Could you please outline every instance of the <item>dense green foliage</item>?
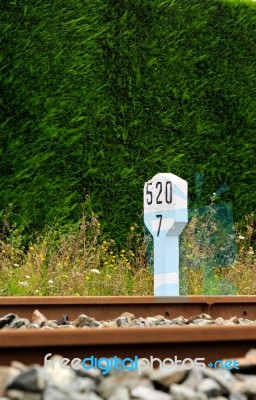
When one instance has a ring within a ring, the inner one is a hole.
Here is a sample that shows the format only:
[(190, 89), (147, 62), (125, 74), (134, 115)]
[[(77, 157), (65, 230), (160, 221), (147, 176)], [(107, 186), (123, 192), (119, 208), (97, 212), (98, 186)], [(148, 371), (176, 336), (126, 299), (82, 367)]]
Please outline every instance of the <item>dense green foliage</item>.
[(86, 195), (90, 193), (90, 206), (100, 218), (103, 226), (118, 242), (122, 241), (129, 227), (142, 211), (142, 191), (144, 182), (159, 172), (172, 172), (189, 181), (191, 205), (196, 203), (195, 174), (204, 173), (205, 179), (200, 201), (205, 205), (210, 197), (225, 181), (230, 189), (219, 200), (232, 202), (236, 221), (255, 208), (256, 76), (256, 4), (240, 1), (202, 0), (53, 0), (12, 0), (1, 3), (1, 27), (4, 44), (1, 71), (3, 87), (0, 145), (0, 210), (13, 202), (18, 221), (38, 229), (54, 221), (62, 223), (77, 220), (81, 213), (81, 205)]

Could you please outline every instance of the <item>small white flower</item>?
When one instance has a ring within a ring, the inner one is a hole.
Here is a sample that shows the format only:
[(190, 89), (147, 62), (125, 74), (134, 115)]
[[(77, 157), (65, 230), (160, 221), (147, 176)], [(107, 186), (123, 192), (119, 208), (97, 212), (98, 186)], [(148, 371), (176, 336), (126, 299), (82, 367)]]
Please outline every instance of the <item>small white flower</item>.
[(25, 275), (26, 280), (27, 279), (28, 279), (32, 278), (28, 275)]
[(89, 271), (96, 274), (100, 274), (100, 271), (97, 269), (92, 269)]
[(48, 284), (50, 284), (50, 285), (54, 283), (53, 280), (48, 280)]
[(240, 235), (239, 234), (239, 239), (244, 240), (246, 238), (244, 236)]
[(26, 282), (21, 282), (23, 281), (19, 282), (18, 283), (22, 286), (28, 286), (28, 283)]
[(12, 265), (15, 267), (19, 267), (19, 264), (15, 263)]

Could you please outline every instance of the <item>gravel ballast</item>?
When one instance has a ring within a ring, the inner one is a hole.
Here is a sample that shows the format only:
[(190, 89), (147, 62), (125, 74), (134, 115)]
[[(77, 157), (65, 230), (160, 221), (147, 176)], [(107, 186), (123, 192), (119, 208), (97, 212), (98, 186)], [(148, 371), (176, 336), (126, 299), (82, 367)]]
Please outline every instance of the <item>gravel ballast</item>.
[(14, 362), (8, 367), (0, 366), (0, 400), (8, 399), (13, 400), (143, 400), (204, 400), (208, 399), (223, 400), (256, 400), (256, 350), (250, 350), (242, 360), (243, 371), (235, 371), (205, 368), (196, 368), (186, 369), (177, 367), (156, 369), (148, 369), (139, 374), (137, 370), (129, 371), (112, 369), (104, 377), (99, 368), (83, 369), (61, 368), (60, 363), (64, 359), (60, 356), (54, 356), (52, 360), (56, 359), (55, 368), (49, 365), (43, 367), (36, 365), (26, 366), (19, 362)]
[(45, 329), (47, 330), (63, 328), (67, 329), (84, 328), (84, 329), (91, 328), (136, 327), (157, 327), (180, 326), (214, 326), (251, 325), (256, 325), (256, 321), (240, 318), (234, 316), (226, 320), (221, 317), (214, 319), (212, 319), (210, 315), (204, 313), (188, 318), (181, 316), (172, 319), (168, 319), (161, 315), (159, 315), (152, 317), (141, 317), (135, 318), (135, 316), (129, 312), (125, 312), (115, 319), (111, 320), (98, 321), (92, 317), (82, 314), (77, 317), (74, 321), (69, 321), (68, 317), (64, 315), (58, 320), (48, 320), (39, 310), (34, 310), (31, 321), (26, 318), (19, 317), (18, 315), (11, 313), (0, 318), (0, 329), (4, 330), (11, 329), (16, 329), (20, 330), (27, 329)]

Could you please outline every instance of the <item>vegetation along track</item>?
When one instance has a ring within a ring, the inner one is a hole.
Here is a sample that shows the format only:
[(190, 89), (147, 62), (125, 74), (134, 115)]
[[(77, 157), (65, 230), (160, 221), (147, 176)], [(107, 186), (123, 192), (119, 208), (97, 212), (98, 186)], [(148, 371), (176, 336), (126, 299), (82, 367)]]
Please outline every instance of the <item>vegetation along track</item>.
[[(13, 359), (29, 364), (35, 362), (42, 364), (46, 353), (59, 354), (70, 359), (77, 357), (82, 358), (91, 356), (100, 357), (111, 357), (115, 355), (122, 358), (135, 356), (144, 357), (172, 358), (176, 356), (180, 359), (202, 357), (208, 362), (224, 358), (232, 359), (243, 356), (249, 349), (256, 348), (256, 324), (235, 326), (188, 326), (150, 327), (137, 328), (129, 327), (100, 329), (96, 328), (81, 329), (23, 330), (16, 329), (10, 330), (0, 330), (0, 343), (1, 365), (8, 365)], [(116, 318), (124, 312), (129, 312), (138, 317), (151, 317), (159, 315), (172, 319), (182, 315), (186, 318), (204, 313), (210, 314), (212, 318), (220, 317), (228, 319), (234, 316), (256, 321), (256, 296), (219, 296), (215, 297), (190, 296), (182, 297), (155, 298), (151, 297), (0, 297), (0, 318), (9, 313), (15, 313), (20, 317), (31, 319), (32, 312), (37, 309), (49, 319), (58, 319), (63, 315), (68, 315), (70, 321), (74, 320), (81, 314), (85, 314), (98, 320), (107, 320)]]

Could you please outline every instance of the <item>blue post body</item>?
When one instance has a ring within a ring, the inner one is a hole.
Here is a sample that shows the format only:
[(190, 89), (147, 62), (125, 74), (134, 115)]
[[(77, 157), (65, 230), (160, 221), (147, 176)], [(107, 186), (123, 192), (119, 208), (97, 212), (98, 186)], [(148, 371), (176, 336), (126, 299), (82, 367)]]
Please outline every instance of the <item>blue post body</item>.
[(154, 240), (154, 296), (179, 296), (179, 236), (188, 221), (187, 198), (187, 182), (172, 174), (158, 174), (144, 185), (144, 220), (145, 224), (153, 236)]

